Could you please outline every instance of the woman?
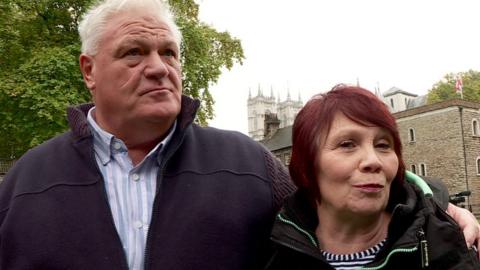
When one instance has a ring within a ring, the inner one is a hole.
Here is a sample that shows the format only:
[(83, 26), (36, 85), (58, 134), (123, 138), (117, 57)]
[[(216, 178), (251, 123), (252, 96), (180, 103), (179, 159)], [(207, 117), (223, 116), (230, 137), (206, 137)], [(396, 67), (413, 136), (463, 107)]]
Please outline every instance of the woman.
[(456, 224), (432, 199), (430, 191), (426, 185), (422, 190), (405, 180), (416, 181), (414, 174), (405, 175), (405, 166), (402, 159), (401, 144), (395, 120), (386, 106), (370, 92), (362, 88), (339, 85), (327, 93), (314, 96), (298, 114), (293, 127), (293, 142), (290, 169), (291, 177), (299, 190), (288, 199), (276, 219), (271, 237), (274, 251), (265, 269), (354, 269), (362, 267), (366, 269), (480, 269), (474, 251), (467, 248), (464, 237)]

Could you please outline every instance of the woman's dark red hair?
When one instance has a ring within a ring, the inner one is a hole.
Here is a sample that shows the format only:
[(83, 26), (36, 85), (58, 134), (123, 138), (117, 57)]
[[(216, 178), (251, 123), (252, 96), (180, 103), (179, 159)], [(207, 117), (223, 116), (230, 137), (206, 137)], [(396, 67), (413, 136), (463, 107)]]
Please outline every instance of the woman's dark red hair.
[(405, 165), (402, 158), (402, 147), (395, 119), (385, 104), (371, 92), (360, 87), (343, 85), (337, 85), (327, 93), (315, 95), (302, 109), (298, 114), (293, 125), (291, 160), (289, 166), (290, 175), (293, 181), (299, 189), (305, 189), (313, 198), (318, 198), (319, 194), (318, 186), (316, 176), (316, 161), (321, 139), (328, 134), (335, 115), (340, 112), (353, 121), (365, 126), (377, 126), (383, 128), (389, 132), (393, 138), (394, 150), (398, 158), (399, 164), (397, 175), (392, 183), (392, 188), (390, 194), (393, 195), (396, 188), (404, 181)]

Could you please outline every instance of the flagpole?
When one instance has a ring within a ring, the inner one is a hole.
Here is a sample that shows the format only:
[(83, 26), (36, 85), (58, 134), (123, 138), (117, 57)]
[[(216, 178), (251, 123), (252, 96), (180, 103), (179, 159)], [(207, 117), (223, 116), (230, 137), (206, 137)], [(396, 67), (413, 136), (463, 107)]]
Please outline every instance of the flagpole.
[(457, 93), (460, 92), (461, 99), (463, 100), (463, 81), (461, 77), (461, 75), (457, 74), (455, 84), (455, 88)]

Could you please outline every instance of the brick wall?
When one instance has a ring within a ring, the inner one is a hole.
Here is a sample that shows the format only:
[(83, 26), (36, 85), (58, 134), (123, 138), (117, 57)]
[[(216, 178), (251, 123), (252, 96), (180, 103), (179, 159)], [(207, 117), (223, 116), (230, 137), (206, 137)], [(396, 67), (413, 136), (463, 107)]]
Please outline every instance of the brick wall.
[[(466, 190), (471, 190), (470, 202), (474, 214), (480, 218), (480, 176), (477, 172), (476, 160), (480, 155), (480, 137), (473, 136), (472, 129), (472, 119), (480, 119), (479, 104), (455, 100), (426, 106), (396, 114), (399, 129), (404, 151), (404, 158), (407, 169), (411, 170), (411, 165), (415, 163), (419, 175), (420, 164), (426, 164), (426, 176), (438, 177), (444, 181), (451, 194)], [(409, 136), (409, 129), (415, 130), (415, 141), (411, 142)]]

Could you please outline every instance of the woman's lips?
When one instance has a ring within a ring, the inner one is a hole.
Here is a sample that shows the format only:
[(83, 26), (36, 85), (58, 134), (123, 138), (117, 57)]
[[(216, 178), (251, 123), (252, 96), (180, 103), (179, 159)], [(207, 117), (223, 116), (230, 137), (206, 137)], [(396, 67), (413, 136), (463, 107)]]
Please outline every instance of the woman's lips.
[(359, 189), (364, 192), (375, 193), (373, 192), (378, 192), (382, 190), (383, 190), (384, 186), (380, 184), (363, 184), (359, 185), (354, 185), (355, 188)]

